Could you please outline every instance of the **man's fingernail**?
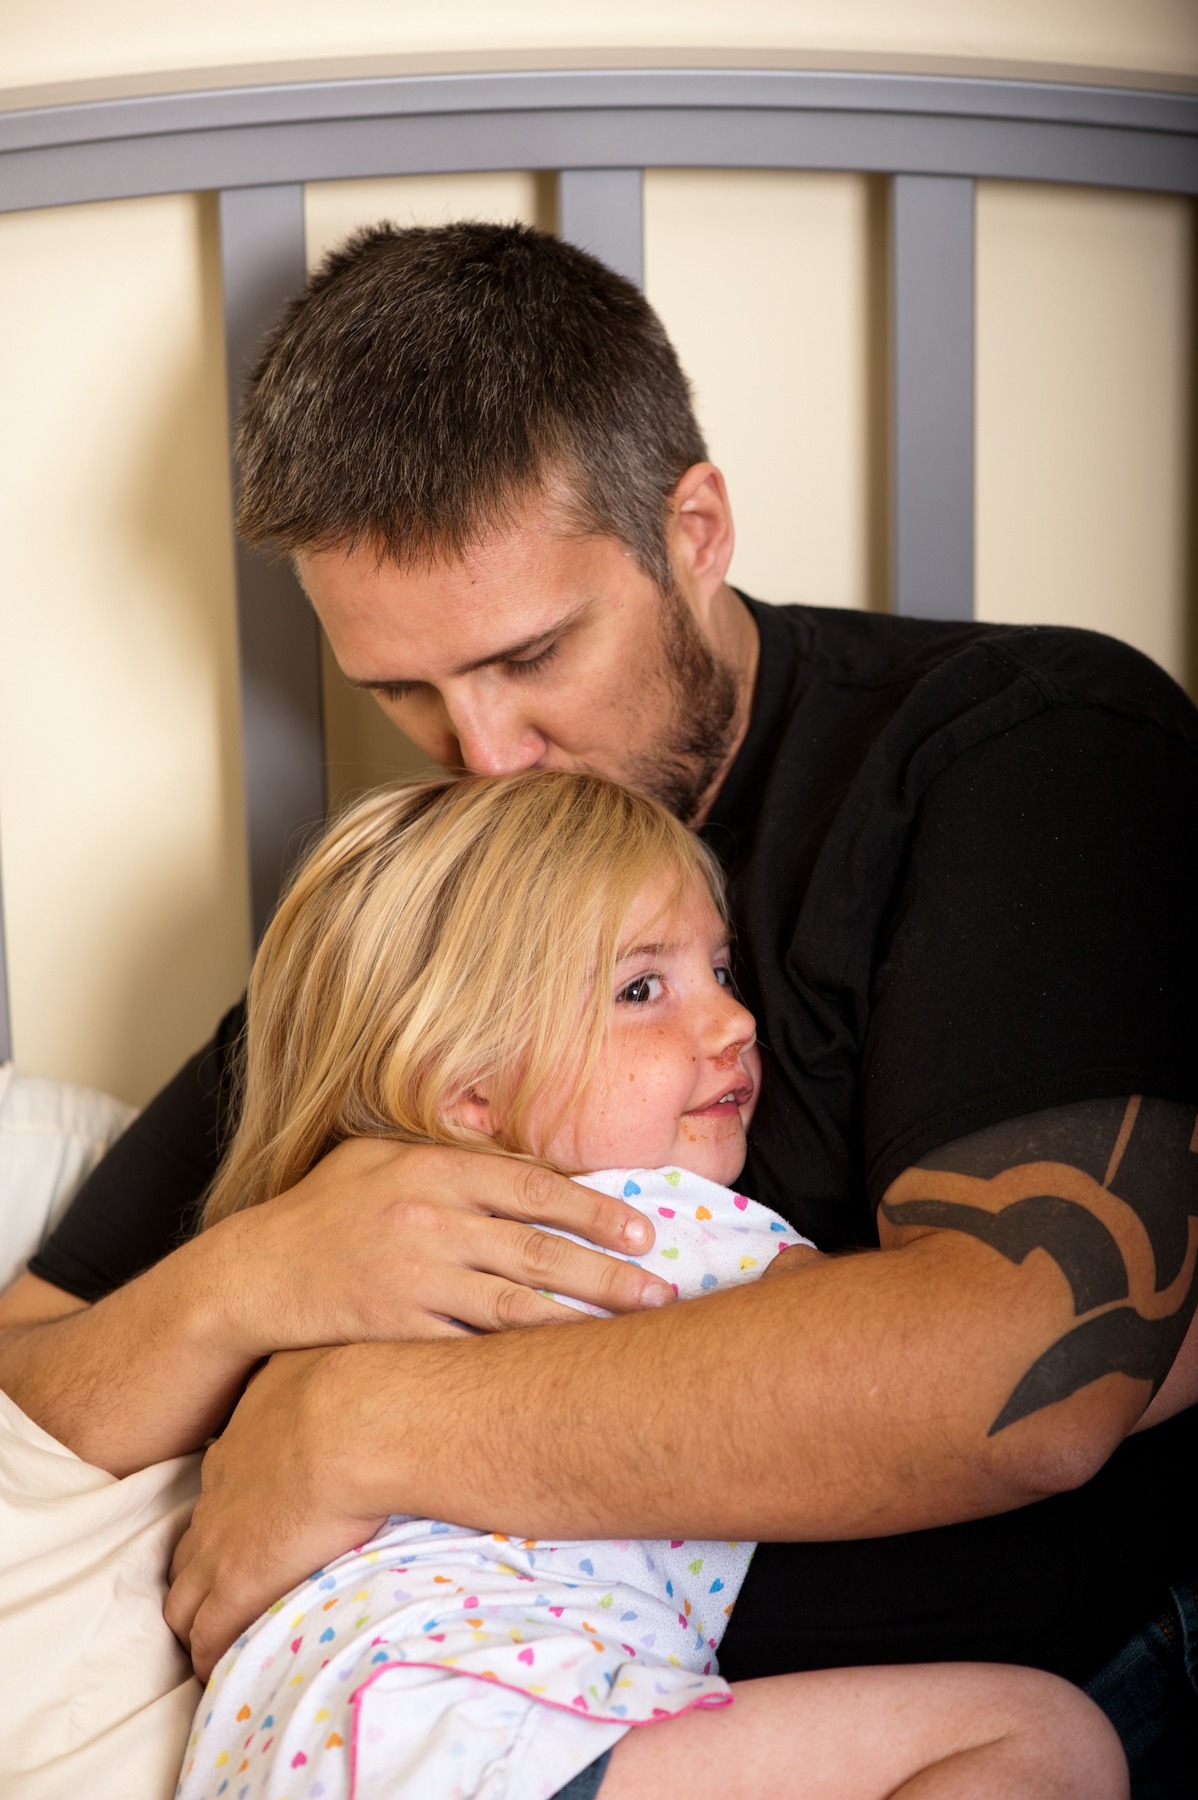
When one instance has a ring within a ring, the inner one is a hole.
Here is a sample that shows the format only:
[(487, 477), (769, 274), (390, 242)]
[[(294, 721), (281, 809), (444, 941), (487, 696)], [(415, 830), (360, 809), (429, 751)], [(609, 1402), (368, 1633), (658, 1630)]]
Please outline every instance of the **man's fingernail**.
[(648, 1222), (642, 1219), (633, 1219), (625, 1226), (624, 1233), (626, 1243), (632, 1248), (644, 1248), (649, 1244), (650, 1228)]
[(673, 1291), (668, 1287), (656, 1283), (642, 1291), (641, 1301), (642, 1307), (662, 1307), (673, 1303), (675, 1298)]

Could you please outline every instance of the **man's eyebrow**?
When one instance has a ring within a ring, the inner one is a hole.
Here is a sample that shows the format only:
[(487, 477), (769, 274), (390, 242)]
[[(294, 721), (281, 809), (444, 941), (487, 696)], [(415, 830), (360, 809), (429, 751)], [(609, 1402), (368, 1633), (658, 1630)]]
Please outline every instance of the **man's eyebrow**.
[(363, 678), (347, 678), (351, 687), (366, 690), (373, 693), (384, 693), (394, 697), (422, 684), (414, 679), (391, 678), (393, 679), (367, 677)]
[[(592, 601), (588, 597), (562, 619), (530, 637), (505, 646), (483, 657), (458, 665), (451, 673), (457, 678), (497, 664), (516, 661), (543, 647), (552, 640), (566, 635), (580, 624), (591, 609)], [(367, 677), (352, 679), (349, 685), (374, 691), (394, 692), (422, 685), (418, 680), (399, 678), (380, 678)]]
[(587, 598), (563, 618), (541, 631), (484, 657), (460, 665), (453, 671), (458, 677), (495, 664), (514, 661), (542, 647), (551, 640), (566, 635), (579, 624), (591, 608), (591, 601)]

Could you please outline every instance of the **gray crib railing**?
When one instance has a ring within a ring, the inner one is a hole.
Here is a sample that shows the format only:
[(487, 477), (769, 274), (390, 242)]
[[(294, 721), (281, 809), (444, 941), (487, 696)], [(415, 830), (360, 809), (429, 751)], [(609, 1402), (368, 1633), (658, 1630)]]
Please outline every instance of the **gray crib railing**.
[[(1198, 193), (1198, 97), (1120, 88), (961, 77), (764, 70), (683, 69), (465, 74), (303, 82), (86, 102), (0, 113), (0, 212), (184, 191), (219, 191), (230, 419), (248, 360), (285, 299), (302, 285), (305, 269), (302, 186), (309, 181), (454, 171), (545, 170), (557, 172), (559, 231), (639, 282), (643, 273), (641, 172), (648, 166), (863, 171), (889, 178), (891, 595), (898, 613), (948, 619), (972, 616), (974, 547), (974, 183), (980, 178), (1053, 182), (1191, 195)], [(324, 805), (318, 631), (289, 571), (238, 547), (237, 572), (243, 753), (254, 940), (272, 908), (299, 828), (320, 819)], [(0, 1061), (11, 1053), (0, 911)]]

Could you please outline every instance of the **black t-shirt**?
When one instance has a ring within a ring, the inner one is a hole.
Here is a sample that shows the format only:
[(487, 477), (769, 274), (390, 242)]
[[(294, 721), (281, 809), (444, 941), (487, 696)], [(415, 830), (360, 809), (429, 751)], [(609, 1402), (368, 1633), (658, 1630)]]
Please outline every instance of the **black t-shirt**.
[[(936, 623), (750, 602), (761, 633), (761, 661), (750, 731), (704, 833), (730, 871), (740, 988), (758, 1020), (767, 1068), (742, 1185), (826, 1248), (877, 1241), (872, 1215), (887, 1184), (921, 1154), (992, 1123), (1070, 1101), (1140, 1092), (1197, 1100), (1198, 714), (1171, 681), (1137, 653), (1089, 632)], [(1161, 1586), (1187, 1572), (1195, 1554), (1186, 1480), (1198, 1453), (1198, 1408), (1127, 1441), (1084, 1488), (996, 1518), (884, 1539), (759, 1547), (720, 1653), (729, 1678), (841, 1664), (962, 1658), (1032, 1663), (1083, 1680), (1147, 1616)], [(227, 1134), (233, 1048), (243, 1019), (235, 1008), (210, 1046), (189, 1064), (110, 1151), (31, 1268), (87, 1300), (110, 1290), (179, 1242)]]

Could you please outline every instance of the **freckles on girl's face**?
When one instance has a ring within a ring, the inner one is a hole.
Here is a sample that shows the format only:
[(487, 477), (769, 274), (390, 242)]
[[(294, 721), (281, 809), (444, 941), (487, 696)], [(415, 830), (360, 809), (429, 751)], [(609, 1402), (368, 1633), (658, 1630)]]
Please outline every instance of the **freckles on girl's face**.
[(695, 877), (676, 911), (664, 910), (674, 882), (671, 875), (645, 883), (625, 921), (608, 1037), (592, 1084), (541, 1154), (562, 1167), (579, 1173), (604, 1168), (678, 1166), (726, 1185), (736, 1179), (745, 1160), (747, 1128), (760, 1090), (760, 1060), (753, 1018), (732, 992), (727, 932), (701, 876)]

